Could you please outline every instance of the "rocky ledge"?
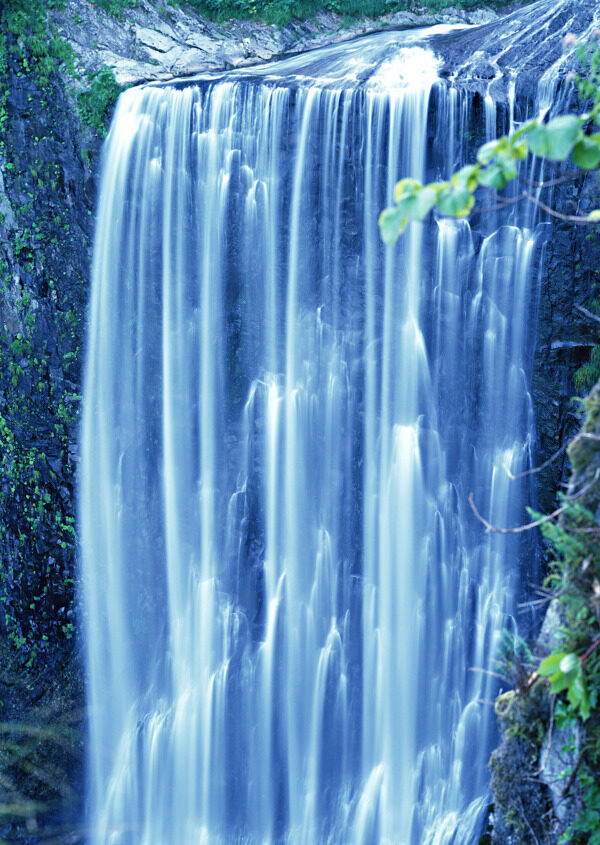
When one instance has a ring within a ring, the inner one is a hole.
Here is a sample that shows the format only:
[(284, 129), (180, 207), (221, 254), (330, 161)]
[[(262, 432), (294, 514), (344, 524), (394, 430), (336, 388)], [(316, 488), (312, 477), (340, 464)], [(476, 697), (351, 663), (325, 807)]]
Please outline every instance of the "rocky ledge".
[(127, 10), (127, 18), (119, 20), (91, 3), (80, 0), (68, 0), (63, 11), (54, 10), (53, 19), (61, 35), (72, 45), (82, 70), (94, 72), (105, 66), (112, 68), (118, 84), (126, 86), (149, 80), (162, 80), (202, 72), (248, 66), (276, 58), (343, 41), (377, 31), (431, 26), (437, 24), (483, 24), (492, 22), (499, 17), (492, 9), (484, 7), (469, 11), (449, 7), (437, 13), (400, 12), (375, 19), (364, 18), (350, 21), (330, 12), (319, 13), (313, 20), (294, 21), (284, 26), (253, 21), (234, 20), (218, 23), (206, 20), (191, 8), (185, 10), (146, 0), (140, 0), (138, 7)]

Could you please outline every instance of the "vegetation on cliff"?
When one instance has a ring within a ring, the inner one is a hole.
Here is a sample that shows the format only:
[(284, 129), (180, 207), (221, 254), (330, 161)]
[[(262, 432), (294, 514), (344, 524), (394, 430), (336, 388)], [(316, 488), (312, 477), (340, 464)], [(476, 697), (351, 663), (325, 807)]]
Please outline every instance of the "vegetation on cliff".
[[(106, 110), (94, 92), (94, 80), (76, 80), (72, 50), (49, 25), (47, 11), (53, 4), (35, 0), (11, 0), (0, 7), (0, 661), (0, 840), (21, 841), (34, 834), (40, 812), (58, 813), (51, 830), (64, 810), (76, 819), (82, 797), (82, 676), (77, 647), (75, 489), (81, 351), (85, 321), (94, 196), (93, 175), (84, 160), (84, 147), (96, 149)], [(75, 84), (80, 90), (78, 114)]]
[[(196, 9), (206, 18), (218, 21), (222, 21), (233, 18), (244, 19), (259, 19), (269, 23), (284, 25), (293, 20), (303, 20), (313, 17), (320, 11), (326, 11), (349, 17), (377, 17), (401, 11), (437, 11), (450, 7), (469, 9), (485, 6), (501, 9), (520, 4), (514, 0), (170, 0), (164, 6), (190, 6)], [(126, 9), (136, 7), (139, 0), (91, 0), (96, 5), (117, 16), (121, 16)], [(523, 4), (531, 0), (522, 0)]]
[(499, 843), (572, 843), (598, 845), (600, 836), (600, 531), (597, 515), (600, 505), (600, 388), (595, 387), (584, 402), (585, 419), (581, 430), (568, 447), (573, 472), (567, 494), (561, 497), (560, 506), (551, 518), (535, 515), (550, 548), (549, 572), (535, 605), (549, 608), (538, 643), (531, 651), (520, 639), (512, 639), (505, 648), (500, 671), (515, 688), (496, 699), (496, 710), (504, 741), (491, 757), (492, 787), (496, 804), (494, 840)]

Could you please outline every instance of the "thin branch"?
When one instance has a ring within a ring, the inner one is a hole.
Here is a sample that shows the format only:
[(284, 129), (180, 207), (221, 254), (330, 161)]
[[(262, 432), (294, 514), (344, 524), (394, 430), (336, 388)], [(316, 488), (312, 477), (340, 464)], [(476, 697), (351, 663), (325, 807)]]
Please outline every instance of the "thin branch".
[[(513, 528), (498, 528), (487, 521), (479, 512), (475, 504), (473, 491), (469, 495), (468, 500), (472, 510), (477, 519), (485, 526), (488, 532), (503, 534), (519, 534), (530, 530), (550, 521), (566, 511), (569, 507), (571, 502), (581, 497), (593, 487), (600, 476), (600, 468), (598, 468), (590, 482), (575, 494), (570, 497), (565, 504), (551, 513), (531, 523)], [(595, 439), (600, 439), (595, 436), (592, 437)]]
[(571, 172), (551, 180), (541, 181), (532, 180), (525, 177), (521, 177), (523, 182), (527, 183), (531, 187), (535, 189), (544, 189), (553, 187), (570, 182), (580, 174), (580, 171), (571, 171)]
[(520, 603), (517, 606), (519, 610), (540, 607), (565, 594), (569, 591), (565, 587), (557, 592), (540, 588), (539, 587), (538, 592), (541, 596), (540, 598), (526, 602)]
[(600, 323), (600, 316), (590, 311), (585, 307), (580, 305), (574, 306), (583, 314), (590, 319), (596, 322)]
[(529, 693), (534, 685), (539, 679), (539, 675), (537, 671), (534, 671), (528, 678), (527, 682), (524, 687), (523, 690), (525, 694)]
[(508, 476), (512, 480), (517, 480), (523, 477), (541, 472), (543, 470), (564, 453), (570, 443), (566, 442), (563, 446), (541, 465), (523, 472), (517, 474), (513, 474), (506, 464), (503, 467)]
[(579, 768), (586, 750), (584, 747), (580, 753), (576, 762), (575, 766), (574, 766), (569, 779), (562, 794), (562, 799), (566, 798), (574, 782)]
[(522, 815), (527, 825), (536, 845), (540, 845), (539, 841), (525, 813), (525, 810), (521, 799), (519, 796), (519, 803), (521, 807)]
[[(588, 216), (578, 215), (568, 215), (558, 211), (545, 203), (532, 194), (528, 190), (524, 190), (513, 197), (498, 197), (495, 205), (476, 208), (472, 211), (471, 216), (492, 211), (500, 210), (526, 199), (534, 204), (550, 215), (565, 222), (581, 224), (590, 224), (597, 223), (597, 221), (589, 220)], [(554, 180), (546, 184), (539, 187), (550, 187), (555, 181), (558, 185), (560, 180)]]
[(522, 614), (530, 610), (535, 610), (539, 608), (543, 607), (552, 601), (551, 595), (546, 597), (528, 602), (518, 604), (518, 612)]
[(584, 665), (586, 660), (589, 656), (600, 644), (600, 637), (587, 649), (580, 659)]
[(469, 667), (468, 671), (472, 672), (476, 672), (494, 677), (503, 681), (506, 683), (512, 684), (511, 683), (510, 679), (496, 672), (478, 667)]
[(514, 528), (498, 528), (487, 521), (479, 512), (475, 504), (473, 492), (469, 494), (468, 500), (472, 510), (477, 519), (484, 525), (487, 531), (500, 534), (519, 534), (533, 529), (555, 518), (566, 510), (568, 505), (562, 506), (550, 514), (540, 519), (525, 525)]
[(497, 203), (493, 205), (478, 207), (474, 208), (471, 214), (471, 218), (479, 214), (491, 212), (504, 209), (519, 202), (525, 198), (524, 193), (509, 198), (497, 196)]
[(550, 215), (566, 222), (571, 222), (579, 224), (592, 224), (598, 221), (589, 220), (588, 216), (574, 215), (568, 215), (557, 211), (527, 191), (523, 191), (522, 196), (532, 202)]

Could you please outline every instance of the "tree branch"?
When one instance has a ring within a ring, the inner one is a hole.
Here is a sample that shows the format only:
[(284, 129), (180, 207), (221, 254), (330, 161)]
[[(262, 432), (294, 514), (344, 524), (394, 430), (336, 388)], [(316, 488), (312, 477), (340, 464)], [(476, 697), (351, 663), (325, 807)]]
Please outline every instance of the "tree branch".
[(600, 316), (590, 311), (586, 308), (580, 305), (574, 306), (583, 314), (590, 319), (596, 322), (600, 323)]
[[(488, 532), (503, 534), (519, 534), (533, 529), (555, 518), (564, 512), (569, 508), (570, 502), (581, 497), (593, 487), (600, 476), (600, 468), (598, 468), (590, 482), (575, 494), (568, 499), (565, 504), (551, 513), (533, 522), (514, 528), (498, 528), (487, 521), (479, 512), (475, 504), (473, 491), (469, 495), (468, 500), (472, 510), (477, 519), (485, 526)], [(600, 440), (600, 436), (590, 435), (595, 440)]]
[(521, 196), (532, 202), (551, 216), (566, 222), (570, 222), (580, 224), (597, 224), (597, 221), (590, 221), (587, 216), (577, 215), (568, 215), (557, 211), (527, 191), (523, 191)]
[(540, 519), (525, 525), (519, 526), (515, 528), (498, 528), (487, 521), (479, 512), (475, 504), (473, 492), (469, 494), (468, 500), (472, 510), (477, 519), (484, 525), (487, 531), (500, 534), (519, 534), (533, 529), (555, 518), (566, 510), (568, 505), (562, 506), (550, 514)]
[(563, 446), (541, 465), (523, 472), (514, 475), (507, 466), (503, 464), (503, 467), (508, 476), (512, 480), (517, 480), (528, 475), (536, 474), (544, 469), (557, 459), (564, 452), (570, 443), (566, 442)]

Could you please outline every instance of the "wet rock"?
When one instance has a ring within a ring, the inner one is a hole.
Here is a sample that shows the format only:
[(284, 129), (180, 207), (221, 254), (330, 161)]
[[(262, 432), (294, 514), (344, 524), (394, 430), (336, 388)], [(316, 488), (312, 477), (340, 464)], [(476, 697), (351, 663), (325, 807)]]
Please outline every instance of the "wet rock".
[[(571, 32), (586, 37), (597, 27), (600, 14), (596, 0), (561, 0), (554, 2), (539, 0), (538, 2), (518, 9), (498, 22), (486, 22), (484, 26), (433, 38), (432, 43), (446, 62), (445, 74), (473, 90), (486, 94), (490, 88), (488, 62), (502, 73), (502, 83), (495, 86), (491, 92), (495, 99), (505, 99), (511, 85), (515, 84), (515, 92), (524, 110), (534, 102), (539, 79), (556, 62), (564, 62), (564, 75), (568, 71), (574, 52), (563, 53), (563, 37)], [(482, 58), (476, 62), (472, 61), (476, 54)]]
[(147, 0), (128, 10), (126, 20), (119, 21), (99, 7), (77, 0), (67, 0), (65, 9), (53, 11), (54, 21), (62, 35), (73, 45), (81, 69), (96, 72), (103, 64), (113, 68), (118, 82), (123, 85), (249, 65), (343, 41), (381, 30), (414, 28), (439, 24), (483, 24), (497, 19), (498, 15), (488, 7), (470, 11), (450, 7), (438, 13), (416, 14), (412, 12), (397, 12), (376, 20), (367, 18), (345, 21), (333, 12), (319, 12), (313, 20), (292, 22), (282, 27), (255, 21), (233, 20), (218, 24), (204, 19), (193, 9), (169, 7)]
[(539, 769), (539, 776), (542, 783), (546, 785), (551, 796), (554, 814), (563, 830), (575, 819), (579, 798), (579, 784), (571, 782), (570, 778), (565, 776), (565, 771), (572, 771), (577, 762), (581, 750), (582, 740), (581, 732), (577, 726), (560, 728), (554, 725), (545, 738), (540, 752)]

